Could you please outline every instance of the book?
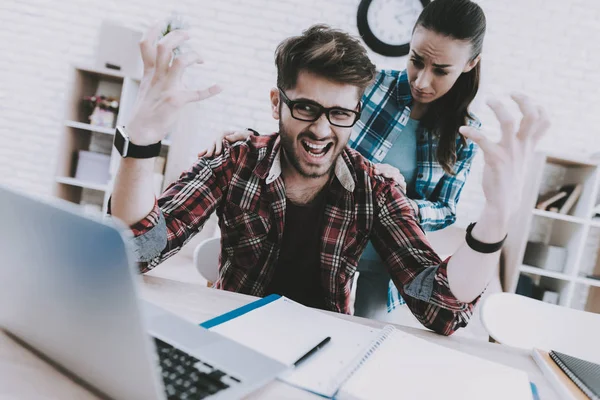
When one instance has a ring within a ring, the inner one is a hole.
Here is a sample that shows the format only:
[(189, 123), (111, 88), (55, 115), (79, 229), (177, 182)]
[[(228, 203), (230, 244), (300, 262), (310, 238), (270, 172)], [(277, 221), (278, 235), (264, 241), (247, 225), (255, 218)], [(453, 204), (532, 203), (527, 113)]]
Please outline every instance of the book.
[(595, 363), (555, 351), (550, 351), (549, 355), (552, 359), (580, 390), (584, 392), (586, 396), (593, 400), (600, 400), (600, 364)]
[(582, 189), (583, 188), (582, 184), (578, 184), (574, 185), (569, 185), (562, 187), (563, 190), (567, 191), (568, 195), (564, 201), (558, 212), (561, 214), (568, 214), (581, 195)]
[(532, 352), (532, 357), (554, 390), (559, 396), (560, 399), (571, 400), (587, 400), (589, 399), (562, 370), (551, 358), (549, 352), (539, 349), (534, 349)]
[(568, 184), (560, 187), (557, 191), (548, 193), (540, 197), (535, 207), (538, 209), (564, 214), (568, 214), (580, 196), (583, 188), (583, 184)]
[(540, 196), (536, 205), (536, 208), (542, 210), (547, 210), (555, 203), (561, 199), (567, 196), (567, 192), (558, 190), (560, 191), (547, 193), (547, 194)]
[(330, 343), (297, 367), (286, 372), (277, 379), (286, 383), (324, 397), (346, 400), (381, 398), (389, 398), (391, 394), (401, 393), (403, 398), (435, 398), (473, 400), (482, 398), (499, 399), (531, 400), (533, 389), (525, 372), (426, 341), (388, 326), (382, 329), (368, 327), (309, 308), (284, 297), (270, 296), (201, 324), (202, 326), (289, 365), (325, 337), (331, 337)]

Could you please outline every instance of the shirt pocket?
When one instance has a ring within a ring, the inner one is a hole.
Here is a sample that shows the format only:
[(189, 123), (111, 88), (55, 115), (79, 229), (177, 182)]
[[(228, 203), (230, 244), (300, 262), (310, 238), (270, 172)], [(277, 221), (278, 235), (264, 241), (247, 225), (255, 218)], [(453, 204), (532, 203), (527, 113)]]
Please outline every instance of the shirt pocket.
[(271, 225), (269, 220), (252, 211), (246, 210), (234, 204), (229, 203), (225, 205), (221, 218), (222, 246), (226, 256), (232, 264), (239, 268), (247, 269), (258, 264), (261, 255), (265, 246), (267, 238)]

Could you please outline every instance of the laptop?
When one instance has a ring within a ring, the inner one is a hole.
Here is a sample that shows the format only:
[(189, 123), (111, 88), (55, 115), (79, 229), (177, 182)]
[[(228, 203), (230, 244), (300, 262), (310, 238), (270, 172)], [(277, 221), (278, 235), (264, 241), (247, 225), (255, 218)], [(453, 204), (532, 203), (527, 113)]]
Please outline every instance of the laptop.
[(127, 238), (132, 233), (115, 219), (96, 219), (81, 214), (78, 206), (59, 200), (45, 202), (0, 186), (0, 328), (50, 361), (102, 396), (117, 399), (239, 399), (266, 384), (287, 369), (285, 365), (175, 315), (138, 297), (139, 276), (128, 249)]

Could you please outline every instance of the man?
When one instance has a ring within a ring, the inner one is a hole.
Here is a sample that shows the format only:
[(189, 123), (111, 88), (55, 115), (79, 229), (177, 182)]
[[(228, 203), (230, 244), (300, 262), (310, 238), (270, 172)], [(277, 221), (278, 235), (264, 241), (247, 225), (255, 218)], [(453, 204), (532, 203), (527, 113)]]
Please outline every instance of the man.
[[(460, 132), (480, 145), (486, 156), (483, 186), (487, 201), (480, 218), (461, 247), (450, 259), (442, 262), (429, 245), (403, 192), (394, 182), (374, 175), (374, 166), (346, 145), (353, 125), (359, 118), (361, 96), (377, 72), (360, 43), (345, 33), (322, 26), (313, 26), (300, 36), (287, 39), (276, 48), (277, 87), (270, 91), (272, 115), (279, 123), (279, 132), (269, 136), (256, 136), (234, 144), (225, 143), (221, 156), (200, 159), (156, 201), (152, 191), (153, 159), (125, 157), (120, 164), (112, 198), (112, 214), (131, 226), (143, 273), (178, 251), (202, 226), (213, 212), (217, 212), (222, 235), (222, 251), (217, 288), (260, 296), (276, 292), (310, 306), (348, 313), (352, 281), (359, 258), (370, 238), (385, 262), (394, 283), (421, 324), (446, 336), (466, 325), (478, 298), (493, 275), (512, 210), (519, 202), (523, 167), (536, 142), (549, 126), (544, 112), (523, 96), (513, 96), (524, 116), (519, 128), (500, 102), (490, 103), (502, 125), (503, 139), (496, 145), (475, 130), (464, 126)], [(192, 52), (171, 59), (173, 50), (189, 38), (187, 32), (175, 31), (153, 44), (159, 28), (152, 29), (141, 44), (145, 72), (133, 117), (126, 129), (132, 148), (143, 153), (164, 138), (182, 106), (218, 94), (218, 87), (197, 91), (183, 90), (180, 77), (187, 66), (201, 61)]]

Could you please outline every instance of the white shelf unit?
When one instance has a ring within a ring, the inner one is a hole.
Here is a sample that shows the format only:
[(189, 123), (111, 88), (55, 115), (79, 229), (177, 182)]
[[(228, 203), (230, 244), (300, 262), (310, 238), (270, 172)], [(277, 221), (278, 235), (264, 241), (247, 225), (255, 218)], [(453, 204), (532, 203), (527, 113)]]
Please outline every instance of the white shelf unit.
[[(600, 313), (600, 280), (588, 278), (587, 275), (600, 275), (600, 220), (594, 219), (593, 208), (600, 203), (600, 170), (598, 161), (590, 160), (580, 160), (555, 154), (537, 153), (527, 171), (526, 184), (520, 207), (513, 221), (503, 253), (504, 257), (504, 270), (503, 277), (506, 291), (515, 292), (521, 275), (529, 276), (539, 288), (539, 293), (544, 290), (551, 290), (559, 292), (559, 305)], [(562, 271), (552, 271), (525, 264), (524, 257), (528, 241), (542, 242), (546, 244), (565, 248), (567, 252), (566, 260)], [(539, 196), (557, 188), (562, 185), (582, 183), (583, 189), (577, 202), (567, 215), (535, 209)]]
[[(112, 145), (115, 127), (104, 127), (91, 125), (86, 112), (82, 106), (83, 96), (100, 95), (110, 96), (119, 99), (119, 109), (114, 125), (127, 125), (139, 89), (140, 81), (139, 77), (130, 77), (119, 72), (101, 68), (95, 68), (84, 66), (73, 66), (72, 71), (71, 88), (68, 92), (66, 112), (58, 158), (54, 192), (57, 197), (79, 204), (86, 205), (86, 211), (106, 213), (114, 179), (121, 157)], [(81, 150), (97, 152), (110, 155), (109, 180), (105, 182), (87, 181), (75, 178), (77, 169), (78, 155)], [(171, 143), (168, 139), (163, 142), (161, 155), (168, 163), (168, 151)], [(164, 181), (160, 186), (161, 191), (165, 186)]]
[(104, 184), (104, 185), (96, 183), (91, 182), (87, 182), (83, 180), (74, 178), (66, 177), (56, 177), (56, 182), (60, 184), (70, 185), (70, 186), (94, 190), (104, 192), (108, 191), (108, 185)]

